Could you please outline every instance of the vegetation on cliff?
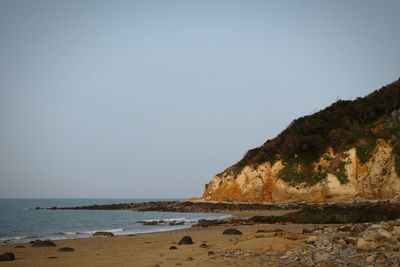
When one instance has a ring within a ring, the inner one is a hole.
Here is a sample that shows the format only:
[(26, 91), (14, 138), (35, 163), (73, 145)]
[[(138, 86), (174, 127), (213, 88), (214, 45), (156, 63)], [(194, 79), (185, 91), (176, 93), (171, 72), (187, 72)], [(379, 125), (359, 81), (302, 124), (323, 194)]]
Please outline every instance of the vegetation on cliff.
[[(396, 168), (400, 174), (400, 148), (399, 139), (400, 119), (399, 115), (400, 101), (400, 79), (364, 97), (352, 101), (348, 100), (340, 100), (325, 109), (308, 116), (302, 117), (293, 121), (288, 127), (275, 138), (267, 141), (261, 146), (247, 152), (242, 160), (224, 171), (236, 176), (245, 166), (255, 167), (266, 161), (273, 163), (279, 160), (283, 161), (284, 167), (279, 173), (280, 178), (291, 183), (298, 183), (305, 182), (311, 185), (325, 178), (328, 171), (336, 175), (341, 183), (347, 183), (347, 175), (345, 169), (345, 151), (355, 146), (361, 164), (368, 162), (376, 145), (378, 139), (384, 139), (395, 145), (394, 153), (396, 157)], [(316, 168), (315, 162), (324, 155), (328, 148), (332, 148), (337, 156), (327, 169)]]

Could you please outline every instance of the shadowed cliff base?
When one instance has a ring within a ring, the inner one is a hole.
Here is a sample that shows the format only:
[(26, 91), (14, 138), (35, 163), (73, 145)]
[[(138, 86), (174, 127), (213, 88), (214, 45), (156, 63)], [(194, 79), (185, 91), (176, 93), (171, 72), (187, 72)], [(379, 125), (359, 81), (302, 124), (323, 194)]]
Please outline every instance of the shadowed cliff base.
[(203, 227), (214, 225), (227, 224), (257, 224), (262, 223), (271, 224), (275, 223), (328, 224), (357, 223), (385, 221), (400, 218), (400, 202), (396, 200), (388, 201), (352, 203), (329, 203), (321, 204), (299, 203), (274, 203), (270, 204), (240, 203), (221, 203), (165, 201), (123, 204), (97, 205), (77, 207), (53, 207), (48, 209), (57, 210), (122, 210), (143, 211), (176, 212), (224, 212), (247, 211), (251, 210), (256, 212), (254, 213), (270, 210), (297, 210), (287, 214), (276, 216), (256, 216), (246, 219), (216, 220), (201, 220), (196, 226)]
[(375, 203), (365, 203), (343, 204), (329, 204), (308, 206), (304, 206), (301, 210), (278, 216), (256, 216), (246, 219), (216, 220), (201, 220), (193, 227), (205, 227), (217, 225), (241, 225), (264, 224), (286, 223), (309, 224), (335, 224), (358, 223), (376, 222), (394, 220), (400, 217), (400, 203), (380, 202)]

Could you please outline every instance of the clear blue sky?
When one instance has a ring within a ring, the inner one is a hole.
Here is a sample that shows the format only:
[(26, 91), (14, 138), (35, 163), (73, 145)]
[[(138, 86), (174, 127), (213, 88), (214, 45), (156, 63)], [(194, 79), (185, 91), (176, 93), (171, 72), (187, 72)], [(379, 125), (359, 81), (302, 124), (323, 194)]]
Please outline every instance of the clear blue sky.
[(237, 1), (233, 0), (169, 1), (85, 1), (1, 0), (0, 8), (0, 197), (188, 197), (201, 195), (205, 184), (217, 173), (239, 160), (248, 149), (258, 146), (281, 131), (295, 118), (312, 113), (339, 99), (348, 99), (363, 96), (400, 77), (400, 1), (344, 1)]

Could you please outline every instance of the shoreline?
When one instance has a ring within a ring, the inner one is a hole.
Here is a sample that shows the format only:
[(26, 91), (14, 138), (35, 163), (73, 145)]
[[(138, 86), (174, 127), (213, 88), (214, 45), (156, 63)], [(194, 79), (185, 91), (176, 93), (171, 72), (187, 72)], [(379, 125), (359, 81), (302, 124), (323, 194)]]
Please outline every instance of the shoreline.
[[(139, 220), (135, 222), (144, 226), (147, 222), (156, 222), (153, 224), (148, 224), (145, 229), (129, 230), (122, 228), (117, 228), (113, 229), (109, 228), (105, 229), (98, 228), (95, 230), (78, 231), (74, 230), (30, 236), (18, 235), (14, 237), (3, 237), (0, 243), (0, 247), (6, 245), (14, 245), (27, 244), (36, 240), (49, 240), (54, 241), (83, 239), (90, 238), (97, 232), (104, 232), (112, 234), (114, 236), (125, 236), (141, 234), (147, 234), (182, 230), (189, 229), (194, 225), (198, 223), (199, 220), (228, 220), (233, 218), (233, 215), (225, 213), (199, 213), (200, 214), (204, 214), (203, 219), (193, 220), (181, 218), (165, 219), (149, 219), (143, 221)], [(215, 218), (206, 217), (210, 214)]]
[[(81, 266), (110, 266), (116, 263), (122, 266), (131, 266), (132, 261), (136, 262), (140, 265), (132, 265), (136, 266), (175, 266), (179, 262), (185, 266), (226, 266), (230, 265), (214, 259), (209, 254), (210, 249), (217, 250), (225, 246), (230, 246), (232, 240), (238, 240), (237, 236), (227, 236), (221, 235), (226, 226), (216, 226), (204, 228), (196, 228), (189, 226), (183, 229), (167, 229), (154, 232), (127, 234), (118, 234), (111, 237), (95, 237), (93, 236), (59, 240), (52, 240), (57, 246), (53, 247), (34, 248), (31, 243), (9, 243), (0, 245), (0, 254), (7, 252), (11, 252), (15, 254), (17, 260), (6, 262), (1, 262), (1, 266)], [(239, 227), (244, 234), (253, 234), (260, 228), (265, 229), (276, 230), (277, 226), (273, 225), (266, 226), (253, 225)], [(179, 239), (187, 235), (192, 236), (195, 245), (181, 246), (177, 245)], [(232, 219), (247, 218), (250, 213), (246, 211), (242, 213), (235, 211), (235, 215), (226, 213), (220, 215), (230, 215)], [(303, 225), (292, 225), (284, 227), (301, 232)], [(75, 251), (68, 253), (60, 252), (57, 250), (64, 247), (72, 247)], [(123, 258), (115, 262), (114, 254), (122, 254)], [(170, 246), (176, 246), (179, 250), (170, 250)], [(207, 244), (207, 248), (200, 248), (201, 244)], [(127, 253), (131, 249), (137, 252), (133, 254)], [(142, 254), (139, 258), (137, 253)], [(191, 258), (194, 260), (186, 261)], [(120, 253), (116, 251), (121, 249)]]
[[(213, 223), (204, 227), (200, 224), (196, 227), (147, 233), (117, 235), (112, 237), (89, 237), (54, 241), (56, 247), (46, 247), (34, 248), (30, 243), (8, 244), (0, 245), (0, 254), (7, 252), (14, 253), (16, 260), (7, 262), (1, 262), (1, 266), (137, 266), (141, 267), (204, 266), (214, 267), (228, 266), (343, 266), (337, 263), (345, 261), (352, 262), (354, 266), (367, 266), (373, 255), (375, 261), (380, 260), (387, 260), (388, 264), (397, 259), (400, 264), (400, 254), (397, 246), (393, 246), (393, 241), (400, 245), (400, 219), (394, 221), (371, 223), (323, 224), (279, 222), (271, 223), (256, 223), (250, 219), (263, 213), (263, 215), (277, 217), (295, 213), (288, 210), (252, 210), (232, 213), (232, 220), (226, 220), (224, 224)], [(372, 235), (375, 241), (364, 240), (366, 234), (377, 229), (390, 237), (392, 241), (383, 239), (376, 234)], [(183, 236), (190, 236), (195, 244), (188, 245), (177, 245)], [(223, 235), (224, 231), (231, 228), (239, 230), (243, 235)], [(65, 247), (74, 249), (70, 252), (61, 252), (57, 250)], [(382, 254), (383, 248), (393, 254)], [(382, 259), (380, 255), (389, 255), (387, 259)], [(325, 244), (331, 244), (328, 249)]]
[(127, 228), (105, 228), (111, 230), (104, 230), (100, 228), (89, 230), (51, 233), (30, 237), (22, 236), (4, 237), (0, 245), (9, 244), (19, 244), (40, 239), (59, 240), (70, 240), (91, 237), (96, 231), (109, 232), (116, 236), (173, 231), (195, 227), (205, 227), (221, 225), (245, 225), (282, 223), (313, 224), (335, 224), (377, 222), (383, 220), (392, 220), (400, 217), (400, 202), (396, 200), (390, 201), (383, 201), (351, 203), (325, 203), (321, 204), (311, 203), (286, 203), (282, 204), (276, 203), (222, 203), (216, 202), (210, 203), (182, 201), (155, 201), (136, 203), (109, 204), (71, 207), (34, 208), (37, 209), (46, 209), (50, 211), (65, 210), (89, 211), (93, 210), (106, 211), (124, 211), (155, 212), (196, 213), (217, 215), (219, 217), (205, 219), (187, 220), (176, 217), (171, 225), (171, 219), (148, 219), (143, 221), (139, 220), (135, 222), (147, 225), (148, 229), (135, 230)]

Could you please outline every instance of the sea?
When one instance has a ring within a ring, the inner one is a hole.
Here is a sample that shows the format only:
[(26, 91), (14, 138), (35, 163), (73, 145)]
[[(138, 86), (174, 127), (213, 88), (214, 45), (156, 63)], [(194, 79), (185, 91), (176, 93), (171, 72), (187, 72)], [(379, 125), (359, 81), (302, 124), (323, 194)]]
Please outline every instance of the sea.
[[(0, 199), (0, 244), (9, 243), (21, 243), (39, 239), (59, 240), (64, 239), (72, 239), (89, 237), (98, 231), (104, 231), (111, 232), (117, 235), (166, 231), (188, 228), (201, 219), (224, 219), (230, 215), (207, 213), (188, 213), (166, 212), (141, 212), (125, 210), (121, 211), (115, 210), (106, 211), (102, 210), (58, 210), (36, 209), (36, 207), (46, 208), (53, 207), (69, 207), (100, 204), (135, 203), (151, 201), (159, 201), (164, 199)], [(155, 221), (161, 222), (156, 225), (143, 225), (143, 221)], [(170, 221), (183, 222), (183, 225), (169, 225)]]

